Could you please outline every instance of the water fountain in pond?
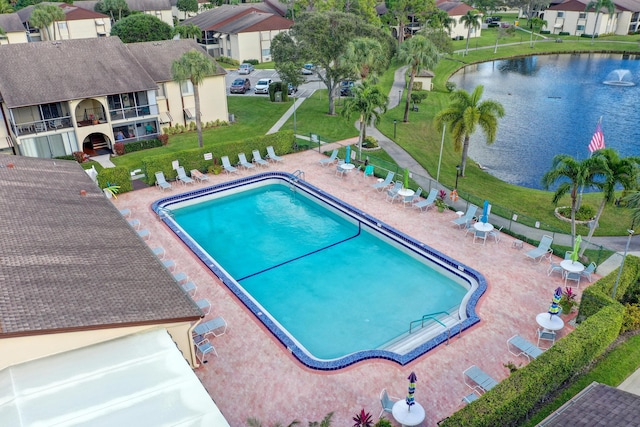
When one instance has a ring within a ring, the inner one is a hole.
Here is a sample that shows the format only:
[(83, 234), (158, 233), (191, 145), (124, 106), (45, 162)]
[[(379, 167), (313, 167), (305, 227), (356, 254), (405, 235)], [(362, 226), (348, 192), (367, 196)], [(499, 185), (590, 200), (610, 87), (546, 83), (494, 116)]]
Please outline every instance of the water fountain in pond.
[(631, 79), (632, 76), (630, 70), (621, 69), (617, 69), (609, 73), (607, 77), (603, 83), (608, 85), (621, 86), (634, 86), (635, 84)]

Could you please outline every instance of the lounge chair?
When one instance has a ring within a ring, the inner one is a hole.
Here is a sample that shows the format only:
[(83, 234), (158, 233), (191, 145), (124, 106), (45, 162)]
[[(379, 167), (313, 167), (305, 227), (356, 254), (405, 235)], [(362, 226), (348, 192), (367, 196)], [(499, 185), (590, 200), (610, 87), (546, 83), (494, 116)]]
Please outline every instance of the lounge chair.
[(374, 166), (372, 165), (367, 165), (364, 170), (363, 177), (364, 178), (368, 177), (369, 176), (374, 176)]
[(221, 317), (217, 317), (215, 318), (200, 324), (196, 326), (193, 330), (193, 334), (202, 336), (206, 338), (206, 335), (211, 334), (216, 337), (218, 337), (225, 334), (227, 328), (227, 324), (225, 320)]
[(252, 151), (253, 157), (253, 162), (259, 165), (259, 166), (268, 167), (268, 162), (263, 159), (262, 158), (259, 151), (258, 150), (254, 150)]
[(508, 351), (512, 354), (517, 357), (522, 355), (526, 357), (529, 361), (536, 358), (543, 353), (543, 350), (533, 344), (525, 339), (518, 335), (515, 335), (508, 340), (507, 341), (507, 345)]
[(173, 276), (174, 278), (179, 284), (187, 281), (188, 279), (188, 277), (186, 273), (182, 272), (178, 273), (175, 273)]
[(228, 156), (222, 156), (221, 158), (223, 166), (223, 169), (228, 173), (238, 173), (238, 169), (232, 166), (230, 163)]
[(414, 203), (418, 201), (419, 201), (422, 190), (422, 189), (423, 188), (419, 187), (418, 188), (414, 194), (410, 196), (405, 196), (403, 199), (404, 206), (405, 208), (410, 206)]
[(543, 236), (537, 248), (531, 250), (525, 253), (526, 256), (535, 260), (539, 262), (544, 258), (550, 258), (553, 252), (550, 246), (553, 240), (552, 236), (544, 235)]
[(190, 171), (191, 175), (191, 177), (200, 182), (209, 181), (209, 179), (208, 175), (204, 174), (198, 170), (196, 169), (194, 169)]
[(242, 167), (246, 170), (250, 169), (255, 168), (255, 165), (251, 163), (248, 162), (244, 153), (238, 153), (239, 161), (238, 165)]
[(141, 224), (139, 220), (137, 219), (131, 219), (129, 220), (128, 221), (129, 225), (133, 228), (137, 230), (140, 229)]
[(275, 154), (274, 150), (272, 146), (268, 146), (267, 149), (267, 157), (269, 161), (279, 162), (284, 161), (284, 158), (281, 157)]
[(465, 225), (468, 221), (472, 221), (474, 219), (476, 212), (478, 208), (476, 205), (470, 204), (467, 209), (466, 213), (462, 216), (451, 221), (457, 225), (461, 228), (465, 226)]
[(171, 184), (166, 181), (164, 174), (162, 171), (157, 171), (159, 172), (155, 172), (156, 181), (155, 185), (160, 187), (163, 191), (167, 189), (171, 189), (172, 188)]
[(184, 292), (188, 294), (192, 299), (195, 295), (197, 290), (197, 287), (194, 282), (190, 281), (180, 285)]
[(157, 257), (162, 260), (163, 259), (165, 255), (165, 251), (163, 247), (157, 247), (153, 249), (152, 250), (153, 254)]
[(392, 413), (392, 409), (394, 404), (401, 399), (397, 398), (391, 397), (388, 394), (386, 389), (383, 389), (380, 394), (380, 400), (382, 408), (379, 418), (383, 417), (382, 416), (385, 412), (390, 413)]
[(166, 260), (162, 261), (163, 266), (170, 271), (175, 271), (176, 267), (176, 265), (174, 261), (169, 259), (170, 260)]
[(470, 403), (478, 399), (480, 397), (474, 392), (473, 392), (462, 398), (463, 399), (461, 400), (467, 404), (471, 404)]
[(200, 299), (196, 301), (195, 302), (199, 309), (200, 308), (205, 316), (208, 315), (211, 309), (211, 304), (208, 299)]
[(387, 201), (392, 203), (397, 199), (402, 197), (399, 195), (399, 191), (402, 189), (403, 183), (399, 181), (396, 181), (392, 188), (387, 190), (386, 202)]
[(477, 239), (482, 240), (483, 245), (485, 245), (486, 244), (487, 232), (478, 230), (474, 230), (474, 236), (473, 241), (475, 244), (476, 240)]
[(423, 212), (434, 206), (434, 203), (436, 199), (438, 191), (434, 188), (432, 188), (429, 193), (426, 199), (418, 202), (413, 205), (414, 207), (419, 209)]
[(337, 156), (338, 152), (338, 149), (334, 149), (331, 154), (328, 158), (322, 159), (320, 160), (320, 164), (323, 166), (325, 166), (338, 160)]
[(127, 208), (119, 210), (119, 211), (122, 216), (126, 218), (130, 218), (132, 213), (131, 209)]
[(394, 172), (389, 171), (385, 179), (381, 182), (379, 182), (372, 184), (372, 187), (380, 192), (381, 192), (390, 185), (395, 174)]
[(498, 382), (475, 365), (473, 365), (467, 369), (463, 373), (463, 379), (466, 385), (475, 391), (481, 394), (494, 388), (498, 383)]
[(218, 355), (213, 345), (209, 341), (208, 339), (205, 339), (195, 344), (196, 348), (196, 358), (203, 364), (208, 362), (204, 359), (207, 353), (214, 353), (217, 357)]
[(141, 238), (144, 240), (146, 240), (150, 238), (150, 234), (149, 230), (145, 229), (141, 229), (143, 230), (138, 230), (137, 232), (140, 238)]
[(184, 167), (181, 166), (176, 169), (177, 173), (177, 178), (183, 185), (190, 184), (194, 184), (195, 181), (191, 178), (187, 176), (185, 172)]
[(594, 272), (597, 267), (597, 265), (593, 262), (589, 264), (585, 270), (580, 273), (582, 277), (586, 277), (591, 283), (591, 274), (594, 273)]

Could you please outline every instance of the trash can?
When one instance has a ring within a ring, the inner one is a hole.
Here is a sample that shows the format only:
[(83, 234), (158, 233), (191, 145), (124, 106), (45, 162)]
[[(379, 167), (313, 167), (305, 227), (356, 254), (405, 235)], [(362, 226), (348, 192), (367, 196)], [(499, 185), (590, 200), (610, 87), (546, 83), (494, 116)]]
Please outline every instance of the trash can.
[(282, 102), (282, 92), (280, 91), (276, 92), (275, 91), (274, 97), (274, 101), (277, 102)]
[(514, 22), (514, 26), (518, 26), (519, 25), (519, 21), (517, 20), (515, 21)]

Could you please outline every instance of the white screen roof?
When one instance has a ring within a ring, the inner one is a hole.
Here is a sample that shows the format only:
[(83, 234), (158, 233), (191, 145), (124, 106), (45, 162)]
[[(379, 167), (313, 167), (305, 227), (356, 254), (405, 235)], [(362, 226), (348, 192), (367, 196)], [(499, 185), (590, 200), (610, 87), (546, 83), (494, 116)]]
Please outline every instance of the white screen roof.
[(13, 366), (0, 371), (0, 425), (20, 427), (65, 426), (89, 425), (93, 427), (130, 425), (228, 427), (229, 425), (180, 352), (166, 330), (156, 330), (125, 337)]

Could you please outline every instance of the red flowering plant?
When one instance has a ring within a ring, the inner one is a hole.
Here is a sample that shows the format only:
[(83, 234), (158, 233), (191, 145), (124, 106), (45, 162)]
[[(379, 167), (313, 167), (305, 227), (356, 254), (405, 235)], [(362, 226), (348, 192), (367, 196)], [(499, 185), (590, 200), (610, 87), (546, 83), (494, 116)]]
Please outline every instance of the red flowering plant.
[(577, 304), (576, 298), (576, 294), (571, 287), (565, 287), (562, 297), (559, 304), (562, 308), (562, 312), (565, 314), (569, 314), (572, 310), (573, 306)]
[(373, 423), (371, 414), (366, 412), (363, 408), (360, 413), (356, 414), (356, 416), (352, 418), (355, 423), (352, 427), (372, 427)]

